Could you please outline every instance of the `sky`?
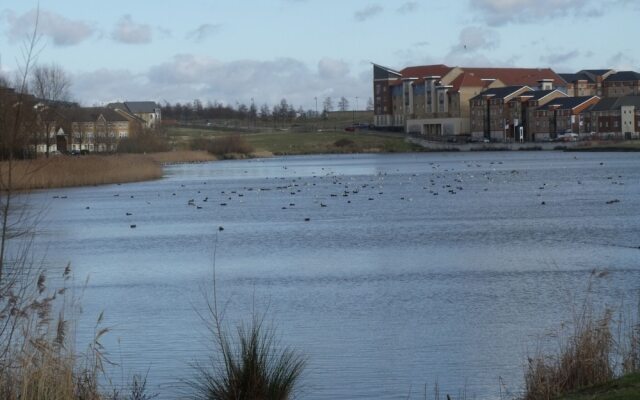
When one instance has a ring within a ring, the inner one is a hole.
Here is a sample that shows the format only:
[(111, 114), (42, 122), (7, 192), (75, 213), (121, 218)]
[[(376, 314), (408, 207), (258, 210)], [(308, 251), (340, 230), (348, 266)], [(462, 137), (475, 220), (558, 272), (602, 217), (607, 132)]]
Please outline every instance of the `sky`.
[(159, 102), (191, 102), (196, 99), (233, 105), (254, 103), (272, 105), (284, 98), (291, 104), (314, 110), (317, 97), (320, 109), (324, 97), (346, 97), (352, 107), (364, 108), (372, 93), (372, 62), (396, 69), (412, 65), (445, 64), (452, 66), (551, 67), (557, 72), (576, 72), (582, 69), (640, 70), (640, 0), (372, 0), (183, 0), (179, 1), (115, 0), (106, 1), (74, 0), (0, 0), (0, 72), (11, 78), (24, 64), (21, 52), (39, 14), (37, 64), (58, 64), (69, 74), (73, 99), (87, 106), (125, 100), (151, 100)]

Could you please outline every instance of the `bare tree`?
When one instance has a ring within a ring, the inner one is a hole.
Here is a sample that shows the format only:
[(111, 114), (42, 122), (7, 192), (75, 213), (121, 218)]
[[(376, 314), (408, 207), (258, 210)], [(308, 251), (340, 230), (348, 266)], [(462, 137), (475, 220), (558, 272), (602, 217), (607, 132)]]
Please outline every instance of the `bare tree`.
[(326, 97), (323, 102), (323, 112), (326, 113), (333, 111), (333, 102), (331, 97)]
[(67, 102), (70, 98), (69, 90), (70, 86), (70, 80), (64, 70), (59, 66), (55, 64), (49, 65), (39, 65), (35, 67), (31, 73), (30, 85), (30, 89), (33, 94), (42, 104), (40, 108), (40, 113), (39, 118), (42, 131), (41, 136), (38, 141), (45, 145), (45, 153), (48, 158), (51, 146), (56, 137), (56, 130), (61, 122), (61, 117), (59, 111), (62, 102)]
[(339, 111), (345, 112), (343, 111), (348, 111), (349, 107), (349, 101), (344, 96), (342, 97), (341, 97), (338, 103), (338, 107)]

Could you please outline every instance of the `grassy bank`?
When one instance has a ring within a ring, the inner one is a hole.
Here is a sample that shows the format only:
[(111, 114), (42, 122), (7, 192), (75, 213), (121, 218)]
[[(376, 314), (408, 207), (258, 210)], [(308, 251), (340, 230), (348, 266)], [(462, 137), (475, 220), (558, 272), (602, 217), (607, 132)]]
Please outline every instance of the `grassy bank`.
[[(288, 130), (257, 133), (245, 133), (239, 134), (250, 145), (254, 148), (254, 154), (265, 155), (271, 154), (280, 155), (327, 154), (346, 153), (408, 152), (421, 151), (422, 147), (405, 142), (403, 135), (384, 133), (332, 131), (302, 131)], [(187, 148), (190, 142), (204, 138), (213, 139), (229, 135), (229, 132), (218, 132), (214, 130), (175, 127), (170, 129), (169, 134), (176, 146)]]
[(619, 152), (635, 152), (640, 151), (640, 141), (634, 141), (608, 142), (596, 142), (598, 141), (590, 142), (585, 145), (567, 149), (564, 151), (583, 152), (610, 152), (614, 151)]
[(562, 397), (558, 400), (617, 400), (640, 399), (640, 373), (634, 373), (604, 384), (581, 390), (571, 394)]

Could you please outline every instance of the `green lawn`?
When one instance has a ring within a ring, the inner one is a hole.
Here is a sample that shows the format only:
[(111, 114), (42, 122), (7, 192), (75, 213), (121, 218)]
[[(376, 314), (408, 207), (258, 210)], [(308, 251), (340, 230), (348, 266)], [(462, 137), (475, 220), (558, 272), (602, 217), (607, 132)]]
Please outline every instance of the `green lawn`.
[(561, 397), (559, 400), (623, 400), (640, 399), (640, 373), (635, 373), (613, 381), (609, 383), (586, 389), (577, 392), (573, 394)]
[[(327, 131), (318, 132), (300, 131), (293, 129), (287, 130), (259, 133), (241, 133), (242, 137), (246, 139), (254, 148), (256, 152), (268, 152), (278, 155), (340, 153), (379, 152), (406, 152), (419, 151), (421, 147), (405, 142), (403, 135), (365, 132)], [(223, 132), (213, 129), (181, 128), (176, 127), (169, 130), (169, 135), (178, 146), (186, 147), (190, 139), (200, 138), (212, 138), (229, 135), (231, 132)], [(336, 141), (348, 138), (353, 144), (342, 146), (335, 146)]]

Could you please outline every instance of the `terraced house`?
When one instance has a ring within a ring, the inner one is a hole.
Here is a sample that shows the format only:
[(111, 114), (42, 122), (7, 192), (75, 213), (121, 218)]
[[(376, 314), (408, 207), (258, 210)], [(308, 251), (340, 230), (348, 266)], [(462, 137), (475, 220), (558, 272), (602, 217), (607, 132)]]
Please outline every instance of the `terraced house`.
[(146, 122), (138, 117), (119, 110), (115, 110), (107, 107), (79, 107), (61, 111), (62, 116), (60, 125), (56, 128), (57, 136), (57, 150), (64, 152), (112, 152), (116, 150), (118, 142), (122, 139), (127, 138), (142, 130)]

